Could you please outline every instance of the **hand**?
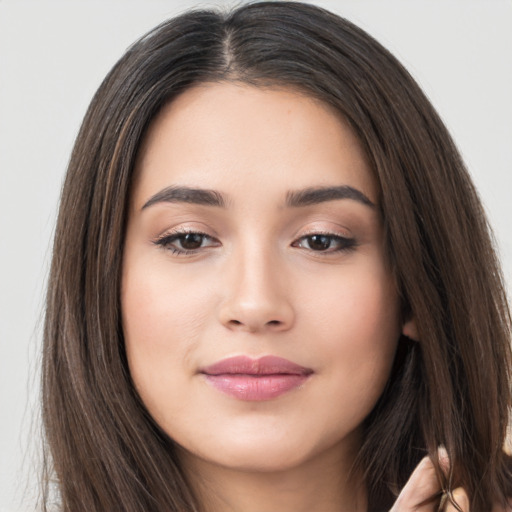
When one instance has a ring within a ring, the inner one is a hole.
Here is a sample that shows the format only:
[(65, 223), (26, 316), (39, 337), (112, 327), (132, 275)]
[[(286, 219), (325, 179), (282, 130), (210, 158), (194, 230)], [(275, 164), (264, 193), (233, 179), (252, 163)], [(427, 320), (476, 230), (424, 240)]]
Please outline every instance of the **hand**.
[[(445, 512), (458, 512), (456, 507), (447, 499), (442, 503), (442, 507), (438, 509), (438, 501), (429, 501), (432, 496), (439, 495), (442, 489), (439, 481), (437, 477), (433, 463), (429, 457), (425, 457), (418, 465), (414, 471), (398, 497), (390, 512), (438, 512), (438, 510)], [(469, 507), (469, 500), (466, 493), (461, 487), (452, 492), (452, 499), (458, 506), (461, 512), (470, 512)], [(449, 461), (445, 451), (441, 448), (438, 453), (442, 470), (447, 470), (449, 465)], [(423, 505), (417, 506), (422, 503)]]

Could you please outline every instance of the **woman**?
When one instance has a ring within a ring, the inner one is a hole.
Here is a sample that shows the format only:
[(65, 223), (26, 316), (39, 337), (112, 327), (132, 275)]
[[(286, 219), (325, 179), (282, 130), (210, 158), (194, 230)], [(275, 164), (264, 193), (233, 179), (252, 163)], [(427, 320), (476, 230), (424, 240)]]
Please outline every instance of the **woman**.
[[(44, 420), (63, 510), (319, 510), (436, 510), (439, 505), (481, 511), (506, 505), (510, 476), (503, 448), (509, 409), (510, 319), (503, 287), (480, 202), (447, 131), (414, 81), (392, 56), (358, 27), (307, 3), (265, 2), (243, 6), (227, 15), (201, 10), (166, 22), (135, 44), (108, 75), (92, 102), (74, 148), (62, 196), (48, 293), (43, 382)], [(437, 455), (442, 444), (448, 455)]]

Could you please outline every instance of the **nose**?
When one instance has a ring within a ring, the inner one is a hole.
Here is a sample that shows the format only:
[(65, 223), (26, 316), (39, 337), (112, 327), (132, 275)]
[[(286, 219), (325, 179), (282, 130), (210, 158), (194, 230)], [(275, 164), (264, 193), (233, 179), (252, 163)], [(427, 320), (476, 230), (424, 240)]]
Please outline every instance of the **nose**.
[(285, 331), (291, 328), (295, 320), (295, 314), (291, 300), (289, 283), (286, 282), (286, 273), (275, 259), (267, 253), (252, 251), (247, 257), (239, 256), (230, 259), (228, 273), (229, 277), (222, 302), (219, 309), (219, 320), (228, 329), (255, 333), (260, 332), (274, 332)]

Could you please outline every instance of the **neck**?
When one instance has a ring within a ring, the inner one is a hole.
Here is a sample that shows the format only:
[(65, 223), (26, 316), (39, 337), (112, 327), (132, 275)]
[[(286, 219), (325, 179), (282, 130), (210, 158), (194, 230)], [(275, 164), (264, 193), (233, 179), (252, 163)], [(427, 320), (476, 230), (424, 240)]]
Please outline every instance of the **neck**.
[(182, 461), (187, 470), (188, 477), (203, 506), (204, 512), (283, 512), (366, 512), (367, 506), (366, 489), (361, 475), (352, 470), (355, 454), (342, 453), (334, 448), (329, 451), (314, 457), (292, 468), (281, 468), (274, 471), (251, 469), (228, 468), (211, 463), (187, 454), (182, 454)]

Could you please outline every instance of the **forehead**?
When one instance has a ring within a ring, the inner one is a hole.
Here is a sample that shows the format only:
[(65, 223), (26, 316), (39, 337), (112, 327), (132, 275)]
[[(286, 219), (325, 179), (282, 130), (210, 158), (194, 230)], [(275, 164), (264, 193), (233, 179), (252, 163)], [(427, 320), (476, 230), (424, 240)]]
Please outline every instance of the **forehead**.
[(140, 149), (136, 167), (135, 195), (138, 204), (159, 189), (172, 185), (198, 185), (235, 194), (241, 190), (261, 192), (262, 185), (271, 190), (296, 189), (314, 186), (351, 185), (358, 188), (377, 203), (378, 190), (359, 140), (341, 116), (326, 104), (299, 92), (283, 88), (263, 88), (237, 83), (206, 83), (191, 88), (166, 105), (151, 124)]

